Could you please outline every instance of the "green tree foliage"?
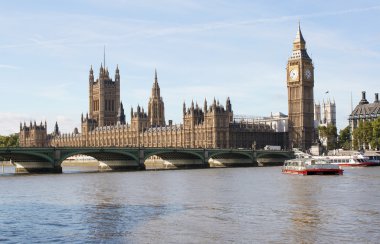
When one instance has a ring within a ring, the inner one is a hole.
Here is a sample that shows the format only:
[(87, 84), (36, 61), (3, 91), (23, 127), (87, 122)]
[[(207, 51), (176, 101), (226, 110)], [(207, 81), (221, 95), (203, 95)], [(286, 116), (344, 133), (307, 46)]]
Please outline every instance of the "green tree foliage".
[(372, 122), (372, 138), (370, 143), (372, 148), (376, 148), (379, 149), (380, 147), (380, 118), (379, 118)]
[(353, 143), (354, 149), (361, 149), (364, 143), (364, 145), (371, 145), (371, 148), (376, 149), (376, 148), (380, 148), (380, 118), (375, 119), (377, 120), (371, 121), (365, 121), (367, 122), (360, 121), (358, 127), (354, 129), (353, 134)]
[(0, 147), (18, 147), (19, 145), (19, 138), (18, 134), (11, 134), (13, 135), (5, 136), (1, 136), (0, 134)]
[(351, 146), (350, 139), (351, 138), (350, 133), (350, 126), (348, 126), (342, 130), (340, 130), (338, 139), (338, 143), (339, 147), (344, 149), (345, 150), (349, 150)]
[(328, 124), (326, 128), (326, 126), (319, 126), (318, 129), (320, 137), (327, 139), (327, 148), (328, 150), (335, 149), (336, 147), (336, 139), (338, 135), (337, 134), (337, 127), (332, 124)]

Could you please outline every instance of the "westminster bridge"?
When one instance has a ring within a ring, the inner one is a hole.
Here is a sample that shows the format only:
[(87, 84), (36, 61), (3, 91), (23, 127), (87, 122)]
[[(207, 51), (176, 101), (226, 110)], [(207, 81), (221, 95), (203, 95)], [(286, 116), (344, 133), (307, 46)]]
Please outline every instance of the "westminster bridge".
[(83, 155), (90, 156), (99, 161), (99, 170), (143, 170), (153, 165), (159, 169), (188, 168), (227, 167), (258, 166), (275, 165), (282, 165), (285, 159), (295, 158), (293, 151), (285, 151), (241, 149), (207, 149), (199, 148), (195, 149), (187, 148), (148, 148), (142, 147), (138, 148), (122, 147), (54, 147), (36, 148), (17, 147), (13, 148), (0, 148), (0, 160), (10, 160), (16, 168), (16, 172), (43, 173), (43, 172), (54, 173), (62, 173), (62, 163), (70, 157), (77, 155)]

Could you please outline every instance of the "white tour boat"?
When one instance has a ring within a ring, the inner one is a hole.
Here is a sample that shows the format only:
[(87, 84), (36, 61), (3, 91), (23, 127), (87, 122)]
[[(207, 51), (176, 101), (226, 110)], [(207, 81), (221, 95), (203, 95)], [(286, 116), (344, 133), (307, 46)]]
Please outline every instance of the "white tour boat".
[(282, 172), (288, 174), (312, 175), (342, 175), (343, 171), (338, 165), (334, 164), (330, 164), (329, 162), (322, 159), (306, 158), (295, 158), (297, 159), (286, 160), (282, 168)]

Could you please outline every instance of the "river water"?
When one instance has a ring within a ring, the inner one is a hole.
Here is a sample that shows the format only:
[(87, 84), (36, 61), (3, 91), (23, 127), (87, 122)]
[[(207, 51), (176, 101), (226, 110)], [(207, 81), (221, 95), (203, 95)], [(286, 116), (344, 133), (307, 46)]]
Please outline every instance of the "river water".
[(0, 243), (31, 243), (35, 242), (74, 243), (249, 243), (380, 243), (380, 167), (366, 168), (346, 169), (343, 176), (301, 176), (281, 174), (281, 167), (230, 168), (133, 172), (109, 172), (103, 173), (89, 172), (97, 168), (64, 167), (65, 174), (19, 175), (8, 173), (0, 175)]

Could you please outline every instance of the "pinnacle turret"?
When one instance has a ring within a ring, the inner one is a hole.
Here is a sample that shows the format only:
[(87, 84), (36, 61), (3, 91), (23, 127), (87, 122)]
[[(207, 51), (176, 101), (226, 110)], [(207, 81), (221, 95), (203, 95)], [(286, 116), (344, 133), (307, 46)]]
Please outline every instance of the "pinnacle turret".
[(94, 82), (93, 68), (92, 65), (91, 65), (89, 73), (89, 80), (90, 82)]
[(117, 121), (118, 119), (117, 123), (120, 124), (124, 125), (126, 123), (125, 118), (124, 110), (123, 105), (122, 101), (121, 103), (120, 101), (119, 111), (118, 109)]
[(57, 121), (56, 121), (53, 134), (55, 135), (59, 135), (60, 134), (58, 125)]

